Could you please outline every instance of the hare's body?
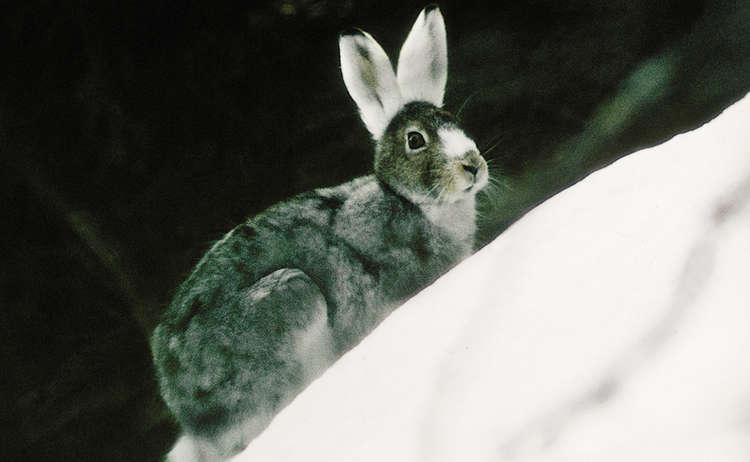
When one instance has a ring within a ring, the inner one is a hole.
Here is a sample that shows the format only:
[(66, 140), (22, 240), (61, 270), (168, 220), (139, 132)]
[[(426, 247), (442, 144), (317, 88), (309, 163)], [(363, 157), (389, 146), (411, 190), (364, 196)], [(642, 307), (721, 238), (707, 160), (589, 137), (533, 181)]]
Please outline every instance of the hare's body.
[[(158, 359), (163, 396), (189, 435), (207, 439), (242, 426), (243, 442), (261, 430), (267, 420), (319, 372), (358, 341), (401, 301), (471, 252), (470, 228), (459, 235), (432, 222), (419, 207), (399, 196), (373, 176), (366, 176), (334, 188), (313, 191), (270, 209), (229, 232), (205, 256), (179, 290), (164, 320), (154, 333), (154, 354)], [(473, 207), (458, 206), (456, 213), (473, 212)], [(279, 303), (286, 293), (290, 298)]]
[(238, 451), (267, 426), (273, 416), (327, 366), (366, 335), (400, 303), (469, 254), (473, 245), (476, 194), (487, 182), (487, 167), (473, 141), (464, 134), (453, 115), (441, 109), (447, 65), (444, 24), (438, 9), (431, 6), (422, 12), (402, 48), (397, 77), (383, 49), (367, 34), (359, 30), (341, 36), (340, 44), (343, 79), (376, 143), (373, 173), (336, 187), (312, 191), (275, 206), (233, 229), (210, 249), (178, 291), (152, 337), (152, 349), (162, 395), (186, 433), (170, 454), (172, 460), (223, 460)]

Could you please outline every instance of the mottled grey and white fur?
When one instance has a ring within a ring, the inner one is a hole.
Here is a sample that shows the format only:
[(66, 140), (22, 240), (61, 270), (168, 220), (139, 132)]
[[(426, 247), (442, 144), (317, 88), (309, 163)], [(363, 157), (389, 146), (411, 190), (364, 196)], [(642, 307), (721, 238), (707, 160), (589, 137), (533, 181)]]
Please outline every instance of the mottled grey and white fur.
[(335, 187), (315, 190), (278, 204), (234, 228), (210, 249), (179, 289), (152, 337), (152, 348), (161, 394), (185, 432), (167, 458), (171, 460), (224, 460), (240, 450), (267, 426), (274, 415), (339, 356), (356, 344), (399, 304), (472, 252), (475, 223), (475, 194), (488, 183), (487, 165), (473, 142), (459, 126), (455, 117), (441, 108), (447, 73), (445, 26), (439, 9), (434, 6), (423, 9), (402, 47), (396, 73), (382, 48), (368, 33), (356, 29), (339, 37), (342, 73), (347, 88), (375, 142), (374, 173)]

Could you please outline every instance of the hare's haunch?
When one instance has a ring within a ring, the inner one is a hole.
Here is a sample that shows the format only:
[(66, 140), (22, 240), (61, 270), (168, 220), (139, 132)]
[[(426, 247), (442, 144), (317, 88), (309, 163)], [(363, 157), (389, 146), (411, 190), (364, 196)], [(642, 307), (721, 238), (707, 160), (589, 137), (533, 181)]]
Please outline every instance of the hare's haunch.
[(172, 460), (223, 461), (246, 446), (294, 396), (344, 352), (356, 344), (399, 304), (472, 252), (475, 223), (475, 194), (488, 183), (487, 165), (471, 139), (460, 128), (454, 116), (441, 108), (447, 73), (447, 58), (444, 22), (438, 7), (428, 7), (420, 13), (400, 52), (396, 74), (382, 47), (367, 33), (357, 30), (342, 35), (339, 40), (343, 80), (375, 142), (374, 173), (332, 188), (314, 190), (277, 205), (235, 227), (206, 253), (176, 294), (151, 340), (161, 394), (185, 433), (168, 457)]

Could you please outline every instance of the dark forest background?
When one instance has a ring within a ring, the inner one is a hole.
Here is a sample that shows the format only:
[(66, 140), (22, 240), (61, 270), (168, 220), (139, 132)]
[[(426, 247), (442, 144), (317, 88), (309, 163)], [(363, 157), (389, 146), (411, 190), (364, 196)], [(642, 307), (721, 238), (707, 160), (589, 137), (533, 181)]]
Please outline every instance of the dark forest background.
[[(0, 343), (2, 354), (2, 460), (79, 460), (137, 461), (158, 460), (178, 432), (156, 392), (147, 339), (170, 295), (210, 244), (239, 221), (286, 197), (316, 187), (336, 184), (371, 170), (371, 143), (339, 76), (337, 32), (353, 25), (369, 31), (393, 57), (424, 3), (407, 0), (377, 2), (309, 0), (246, 1), (226, 3), (152, 0), (126, 2), (4, 2), (0, 8), (0, 234)], [(449, 67), (446, 108), (460, 112), (465, 125), (491, 162), (498, 185), (482, 197), (481, 244), (488, 242), (535, 204), (616, 158), (704, 123), (750, 90), (750, 3), (745, 0), (577, 0), (487, 1), (441, 1), (448, 31)], [(721, 163), (721, 152), (705, 152)]]

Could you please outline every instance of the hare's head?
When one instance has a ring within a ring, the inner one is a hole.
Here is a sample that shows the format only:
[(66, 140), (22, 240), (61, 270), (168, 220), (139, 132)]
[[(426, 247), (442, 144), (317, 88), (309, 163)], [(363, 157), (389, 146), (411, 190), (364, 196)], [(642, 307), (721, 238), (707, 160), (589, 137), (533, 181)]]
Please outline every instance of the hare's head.
[(474, 195), (488, 183), (487, 163), (481, 156), (473, 140), (466, 135), (454, 116), (441, 108), (447, 76), (447, 52), (444, 20), (437, 6), (429, 6), (421, 12), (400, 51), (397, 70), (394, 74), (390, 60), (379, 44), (367, 32), (355, 30), (342, 34), (339, 40), (342, 72), (346, 87), (359, 109), (362, 120), (376, 142), (374, 167), (376, 176), (398, 193), (415, 203), (453, 202)]

